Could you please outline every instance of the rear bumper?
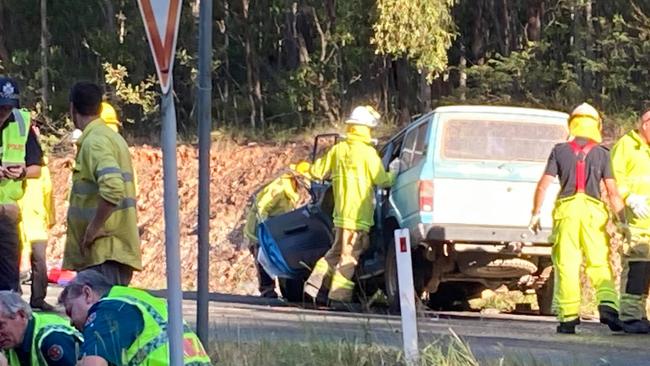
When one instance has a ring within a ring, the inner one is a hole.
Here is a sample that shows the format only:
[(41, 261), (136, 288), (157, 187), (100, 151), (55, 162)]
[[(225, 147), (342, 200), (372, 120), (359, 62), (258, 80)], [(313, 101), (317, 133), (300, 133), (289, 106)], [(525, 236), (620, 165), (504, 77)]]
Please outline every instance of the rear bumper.
[(425, 224), (419, 223), (416, 230), (410, 234), (416, 238), (412, 241), (416, 243), (421, 241), (438, 242), (469, 243), (504, 244), (517, 243), (549, 245), (548, 238), (550, 234), (550, 230), (543, 230), (535, 236), (525, 227), (488, 226), (453, 224)]

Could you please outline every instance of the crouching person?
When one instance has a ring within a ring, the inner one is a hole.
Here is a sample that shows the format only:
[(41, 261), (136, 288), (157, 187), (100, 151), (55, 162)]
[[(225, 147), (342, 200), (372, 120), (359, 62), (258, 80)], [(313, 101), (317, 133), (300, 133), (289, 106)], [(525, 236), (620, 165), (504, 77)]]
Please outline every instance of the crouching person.
[[(112, 286), (102, 274), (95, 270), (85, 270), (77, 274), (61, 294), (59, 300), (64, 307), (74, 326), (84, 334), (84, 340), (80, 352), (80, 366), (117, 365), (169, 365), (169, 341), (166, 333), (168, 324), (167, 304), (165, 300), (153, 296), (142, 290), (120, 286)], [(211, 365), (210, 360), (195, 333), (185, 324), (183, 337), (184, 365)]]
[(70, 324), (69, 320), (58, 315), (43, 313), (32, 313), (31, 307), (17, 293), (10, 291), (0, 291), (0, 347), (3, 351), (4, 357), (0, 357), (0, 365), (23, 366), (49, 365), (64, 366), (76, 364), (79, 346), (82, 341), (82, 336)]

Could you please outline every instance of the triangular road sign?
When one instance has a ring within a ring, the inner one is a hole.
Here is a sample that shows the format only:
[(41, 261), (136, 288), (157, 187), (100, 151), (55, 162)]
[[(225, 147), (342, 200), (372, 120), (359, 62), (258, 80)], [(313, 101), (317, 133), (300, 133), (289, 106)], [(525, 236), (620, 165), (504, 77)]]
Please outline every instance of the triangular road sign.
[(170, 88), (176, 45), (179, 24), (182, 2), (182, 0), (138, 0), (138, 3), (155, 63), (159, 80), (163, 94), (166, 94)]

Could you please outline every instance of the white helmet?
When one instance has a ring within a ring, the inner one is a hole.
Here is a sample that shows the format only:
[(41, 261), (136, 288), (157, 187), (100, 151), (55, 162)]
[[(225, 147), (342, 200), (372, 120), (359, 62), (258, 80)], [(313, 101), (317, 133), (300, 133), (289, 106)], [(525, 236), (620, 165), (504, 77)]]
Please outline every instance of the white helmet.
[(354, 109), (349, 117), (345, 122), (347, 124), (360, 125), (367, 126), (373, 128), (377, 126), (381, 116), (373, 107), (369, 106), (359, 106)]
[(583, 116), (590, 117), (598, 121), (602, 120), (601, 119), (600, 115), (596, 109), (591, 105), (588, 103), (582, 103), (573, 110), (570, 115), (570, 119), (575, 118), (573, 117)]

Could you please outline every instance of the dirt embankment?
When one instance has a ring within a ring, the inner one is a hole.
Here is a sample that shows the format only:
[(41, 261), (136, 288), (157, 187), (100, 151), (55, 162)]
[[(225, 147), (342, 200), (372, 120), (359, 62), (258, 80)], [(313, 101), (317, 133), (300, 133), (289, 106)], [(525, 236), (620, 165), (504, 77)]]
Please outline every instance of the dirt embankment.
[[(309, 147), (305, 144), (291, 144), (283, 146), (258, 145), (254, 144), (244, 145), (221, 141), (213, 143), (210, 165), (211, 178), (210, 197), (210, 290), (238, 294), (253, 294), (257, 291), (255, 271), (252, 258), (246, 248), (239, 246), (243, 243), (242, 227), (244, 223), (245, 207), (250, 195), (262, 184), (270, 180), (290, 163), (308, 157)], [(142, 230), (141, 241), (144, 270), (135, 275), (133, 284), (148, 288), (164, 288), (166, 284), (166, 275), (164, 235), (162, 151), (148, 146), (131, 147), (132, 158), (137, 171), (138, 185), (138, 220)], [(198, 215), (198, 149), (193, 146), (184, 145), (177, 148), (180, 209), (180, 235), (182, 280), (183, 288), (189, 290), (196, 288), (198, 238), (194, 233)], [(70, 164), (72, 156), (52, 158), (50, 164), (55, 192), (57, 223), (51, 232), (50, 259), (55, 260), (62, 258), (65, 239), (65, 222), (68, 204), (67, 199), (70, 187)]]

